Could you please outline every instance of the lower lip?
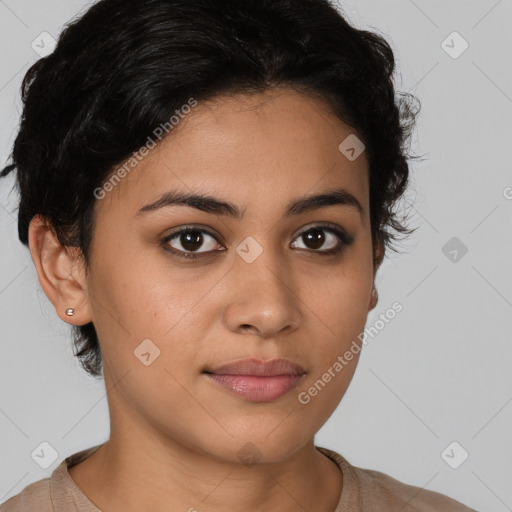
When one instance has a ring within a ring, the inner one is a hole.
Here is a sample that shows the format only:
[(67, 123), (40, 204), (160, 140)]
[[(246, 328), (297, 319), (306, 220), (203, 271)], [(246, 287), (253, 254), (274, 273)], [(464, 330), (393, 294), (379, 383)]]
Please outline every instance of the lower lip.
[(298, 383), (304, 375), (294, 375), (262, 376), (238, 375), (211, 374), (206, 373), (207, 376), (226, 389), (252, 402), (268, 402), (276, 399), (284, 395), (296, 387)]

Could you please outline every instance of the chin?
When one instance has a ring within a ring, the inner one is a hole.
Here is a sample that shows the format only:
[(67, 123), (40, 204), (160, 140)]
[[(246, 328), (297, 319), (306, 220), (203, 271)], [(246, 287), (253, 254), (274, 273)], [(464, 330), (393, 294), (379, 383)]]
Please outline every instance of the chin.
[(238, 439), (235, 444), (236, 449), (231, 455), (232, 461), (250, 466), (256, 463), (265, 464), (279, 463), (289, 458), (301, 448), (304, 444), (303, 439), (294, 439), (285, 433), (281, 436), (274, 432), (270, 434), (267, 430), (259, 435), (254, 435), (247, 438), (247, 440)]

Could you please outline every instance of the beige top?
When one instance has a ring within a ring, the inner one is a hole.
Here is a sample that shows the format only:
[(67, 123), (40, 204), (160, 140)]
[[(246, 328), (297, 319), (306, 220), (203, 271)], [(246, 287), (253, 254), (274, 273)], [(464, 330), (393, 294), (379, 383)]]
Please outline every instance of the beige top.
[[(340, 499), (334, 512), (398, 512), (468, 512), (475, 511), (443, 495), (403, 483), (383, 473), (353, 466), (343, 457), (334, 451), (320, 447), (315, 448), (334, 461), (339, 467), (343, 476), (343, 486)], [(102, 512), (86, 496), (70, 477), (67, 468), (79, 463), (102, 445), (97, 445), (69, 456), (54, 470), (51, 476), (28, 485), (17, 495), (10, 498), (0, 506), (0, 512)]]

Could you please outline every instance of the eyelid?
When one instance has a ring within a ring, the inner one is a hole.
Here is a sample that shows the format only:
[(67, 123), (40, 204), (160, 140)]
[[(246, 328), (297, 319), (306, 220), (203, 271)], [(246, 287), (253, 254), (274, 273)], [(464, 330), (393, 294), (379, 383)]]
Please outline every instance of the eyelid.
[(225, 248), (220, 250), (188, 252), (173, 248), (167, 245), (170, 241), (177, 238), (181, 233), (195, 231), (202, 234), (206, 234), (214, 239), (218, 243), (222, 245), (224, 242), (219, 241), (219, 237), (222, 241), (223, 237), (210, 231), (210, 229), (199, 225), (185, 225), (176, 229), (170, 234), (163, 238), (160, 243), (164, 248), (166, 250), (179, 257), (186, 259), (193, 259), (204, 256), (209, 255), (214, 252), (221, 252), (226, 250)]
[[(340, 226), (336, 224), (328, 222), (312, 222), (304, 227), (295, 235), (294, 239), (313, 229), (318, 229), (328, 231), (340, 237), (344, 243), (348, 244), (353, 243), (354, 237), (348, 234), (346, 230)], [(320, 251), (313, 251), (316, 252), (322, 252)]]
[(183, 232), (196, 231), (201, 233), (205, 233), (212, 237), (216, 239), (216, 241), (225, 245), (225, 241), (221, 234), (209, 227), (199, 224), (197, 225), (187, 225), (181, 226), (175, 229), (168, 235), (163, 238), (165, 240), (169, 240)]

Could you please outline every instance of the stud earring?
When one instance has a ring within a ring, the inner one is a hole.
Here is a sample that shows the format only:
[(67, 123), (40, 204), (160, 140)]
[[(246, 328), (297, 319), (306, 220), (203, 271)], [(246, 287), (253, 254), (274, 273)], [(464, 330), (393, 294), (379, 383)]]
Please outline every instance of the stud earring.
[(74, 308), (70, 308), (66, 309), (66, 315), (71, 316), (74, 314)]

